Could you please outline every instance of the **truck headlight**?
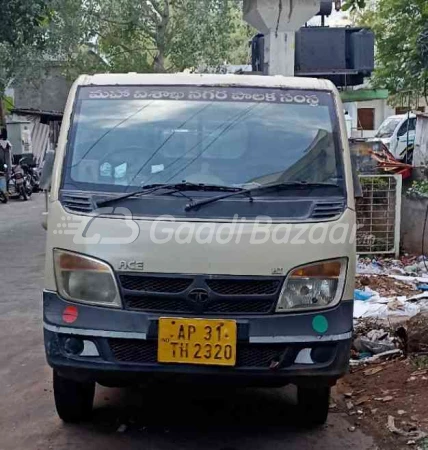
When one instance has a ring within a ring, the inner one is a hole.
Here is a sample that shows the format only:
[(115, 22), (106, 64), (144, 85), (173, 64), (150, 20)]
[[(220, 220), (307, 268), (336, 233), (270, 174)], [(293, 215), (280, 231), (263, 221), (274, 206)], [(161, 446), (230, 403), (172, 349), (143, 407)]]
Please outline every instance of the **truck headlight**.
[(295, 269), (290, 272), (286, 279), (277, 305), (276, 312), (284, 312), (292, 310), (305, 309), (316, 309), (336, 305), (340, 300), (342, 295), (345, 282), (347, 263), (346, 257), (341, 259), (330, 260), (303, 266)]
[(62, 250), (54, 249), (54, 262), (56, 282), (59, 294), (64, 298), (72, 301), (101, 306), (117, 307), (121, 307), (121, 303), (120, 296), (112, 269), (109, 265), (105, 263), (93, 258)]

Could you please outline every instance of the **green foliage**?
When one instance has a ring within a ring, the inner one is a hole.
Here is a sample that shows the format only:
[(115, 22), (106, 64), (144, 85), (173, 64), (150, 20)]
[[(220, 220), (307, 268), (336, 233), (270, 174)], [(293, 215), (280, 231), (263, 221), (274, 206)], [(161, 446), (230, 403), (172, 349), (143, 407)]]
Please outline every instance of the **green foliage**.
[(421, 356), (413, 356), (411, 359), (411, 363), (414, 369), (417, 370), (421, 370), (428, 369), (428, 356), (423, 355)]
[(388, 185), (388, 181), (384, 178), (386, 177), (361, 177), (360, 179), (360, 183), (362, 187), (366, 186), (371, 187), (373, 186), (375, 189), (379, 189), (386, 188)]
[(1, 23), (0, 44), (8, 44), (14, 47), (20, 47), (28, 44), (33, 45), (36, 43), (43, 44), (44, 38), (44, 33), (49, 23), (51, 12), (50, 5), (48, 0), (0, 0), (0, 13)]
[(4, 110), (8, 113), (14, 108), (14, 105), (13, 98), (8, 96), (5, 96), (3, 99), (3, 106)]
[[(52, 12), (50, 0), (0, 0), (0, 19), (1, 23), (0, 44), (0, 100), (4, 95), (4, 91), (11, 81), (18, 78), (25, 80), (30, 79), (36, 80), (40, 77), (45, 60), (43, 51), (46, 45), (47, 31)], [(4, 122), (4, 109), (0, 107), (0, 122)]]
[(356, 11), (362, 9), (366, 6), (366, 1), (364, 0), (346, 0), (342, 6), (342, 11)]
[(55, 13), (50, 28), (50, 39), (55, 41), (66, 64), (66, 71), (71, 78), (75, 78), (80, 72), (89, 73), (100, 71), (119, 72), (152, 72), (181, 71), (187, 68), (192, 69), (203, 65), (216, 66), (225, 62), (239, 64), (248, 62), (248, 37), (253, 31), (242, 22), (241, 15), (241, 0), (148, 0), (144, 2), (130, 0), (53, 0)]
[(373, 29), (376, 36), (376, 69), (372, 80), (374, 87), (385, 88), (392, 94), (404, 95), (408, 97), (410, 92), (412, 106), (415, 106), (416, 99), (423, 95), (428, 96), (428, 72), (424, 55), (422, 50), (426, 47), (421, 42), (421, 35), (426, 31), (428, 24), (428, 2), (424, 0), (378, 0), (369, 8), (359, 15), (358, 22)]
[(419, 181), (413, 181), (412, 185), (407, 191), (407, 195), (411, 196), (424, 197), (428, 197), (428, 180), (421, 180)]

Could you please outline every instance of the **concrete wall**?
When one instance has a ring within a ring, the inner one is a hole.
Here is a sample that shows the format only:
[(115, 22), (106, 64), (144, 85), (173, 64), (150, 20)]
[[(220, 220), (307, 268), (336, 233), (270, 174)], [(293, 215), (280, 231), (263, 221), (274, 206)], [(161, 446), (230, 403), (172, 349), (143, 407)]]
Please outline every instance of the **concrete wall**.
[[(419, 199), (403, 196), (402, 199), (401, 236), (401, 247), (404, 251), (420, 255), (422, 251), (422, 236), (426, 212), (428, 207), (428, 199)], [(428, 256), (428, 222), (425, 233), (425, 243), (424, 254)]]
[(61, 73), (61, 68), (56, 66), (50, 68), (44, 79), (35, 85), (28, 83), (21, 83), (17, 82), (14, 86), (14, 92), (15, 108), (25, 108), (38, 109), (48, 111), (63, 111), (71, 84)]
[[(352, 126), (352, 137), (359, 138), (366, 138), (373, 137), (376, 131), (384, 120), (391, 115), (395, 115), (395, 109), (388, 105), (387, 100), (381, 99), (377, 100), (358, 102), (344, 103), (344, 107), (352, 118), (353, 119)], [(374, 108), (374, 130), (358, 130), (359, 125), (358, 122), (358, 108)]]

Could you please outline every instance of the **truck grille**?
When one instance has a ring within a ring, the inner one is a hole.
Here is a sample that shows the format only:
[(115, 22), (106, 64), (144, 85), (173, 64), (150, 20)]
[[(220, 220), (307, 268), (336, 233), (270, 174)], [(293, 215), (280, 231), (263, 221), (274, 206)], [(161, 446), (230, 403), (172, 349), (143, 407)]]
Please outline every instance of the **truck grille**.
[[(196, 275), (183, 276), (129, 273), (119, 275), (119, 279), (122, 290), (125, 308), (129, 310), (162, 313), (194, 313), (199, 315), (208, 314), (267, 314), (273, 310), (276, 304), (283, 281), (283, 277), (243, 277)], [(202, 292), (203, 296), (197, 296)]]
[[(117, 362), (140, 364), (157, 364), (157, 342), (152, 340), (109, 339), (109, 344), (114, 357)], [(238, 343), (237, 350), (237, 360), (236, 367), (245, 368), (268, 368), (273, 360), (278, 360), (287, 348), (284, 344), (260, 344)]]
[(142, 296), (129, 296), (125, 295), (125, 304), (127, 309), (138, 310), (142, 310), (152, 312), (162, 312), (166, 311), (175, 312), (192, 312), (193, 310), (192, 306), (184, 300), (178, 298), (164, 297), (159, 297), (146, 295)]
[(188, 288), (192, 282), (192, 279), (180, 278), (158, 277), (153, 277), (147, 276), (147, 277), (127, 275), (123, 275), (119, 277), (123, 288), (129, 290), (165, 293), (178, 293), (182, 292)]
[(216, 293), (222, 295), (272, 295), (278, 290), (279, 280), (239, 280), (217, 279), (210, 279), (205, 282), (211, 290)]

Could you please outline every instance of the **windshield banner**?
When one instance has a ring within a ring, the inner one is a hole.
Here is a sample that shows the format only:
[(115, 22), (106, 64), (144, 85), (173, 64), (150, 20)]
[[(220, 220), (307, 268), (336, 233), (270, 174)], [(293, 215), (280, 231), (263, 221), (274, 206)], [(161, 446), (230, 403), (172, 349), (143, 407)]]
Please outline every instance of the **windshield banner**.
[(291, 90), (264, 88), (255, 89), (253, 88), (227, 88), (183, 86), (160, 87), (150, 86), (116, 87), (106, 86), (104, 87), (89, 87), (81, 88), (79, 98), (83, 100), (119, 100), (123, 99), (134, 100), (171, 100), (229, 102), (249, 102), (298, 104), (314, 106), (327, 105), (332, 101), (329, 92), (322, 92), (302, 90)]

